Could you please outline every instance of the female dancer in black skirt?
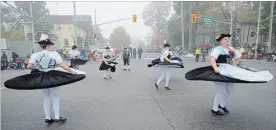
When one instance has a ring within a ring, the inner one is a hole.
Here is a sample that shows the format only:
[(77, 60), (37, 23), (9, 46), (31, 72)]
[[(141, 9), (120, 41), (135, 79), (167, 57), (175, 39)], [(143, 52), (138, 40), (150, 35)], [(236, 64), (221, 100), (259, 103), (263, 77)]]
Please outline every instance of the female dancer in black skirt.
[(71, 67), (73, 67), (75, 69), (79, 69), (79, 65), (77, 64), (72, 63), (72, 60), (79, 59), (80, 57), (80, 51), (77, 50), (77, 46), (75, 44), (74, 46), (73, 44), (72, 49), (72, 50), (68, 52), (70, 53), (68, 53), (71, 59)]
[[(216, 39), (221, 45), (215, 48), (211, 53), (210, 58), (211, 66), (197, 68), (186, 73), (185, 78), (189, 80), (196, 80), (215, 81), (214, 84), (216, 87), (216, 94), (214, 100), (213, 107), (211, 111), (213, 114), (221, 116), (230, 112), (226, 107), (227, 102), (234, 91), (234, 83), (265, 83), (268, 81), (272, 80), (273, 76), (267, 71), (259, 71), (257, 72), (251, 69), (241, 67), (239, 64), (241, 55), (236, 49), (230, 46), (229, 41), (229, 37), (232, 35), (226, 34), (222, 34)], [(224, 111), (222, 113), (219, 108)]]
[[(49, 40), (47, 35), (42, 34), (41, 39), (38, 43), (43, 50), (40, 52), (32, 54), (28, 63), (27, 68), (34, 70), (29, 74), (21, 76), (8, 80), (4, 83), (6, 87), (11, 89), (28, 90), (41, 89), (44, 93), (44, 111), (46, 116), (45, 121), (46, 123), (61, 122), (65, 122), (67, 118), (61, 118), (59, 111), (59, 86), (79, 81), (85, 78), (85, 73), (71, 68), (65, 64), (64, 64), (62, 59), (60, 55), (56, 51), (52, 51), (53, 43)], [(53, 103), (54, 115), (55, 113), (54, 119), (51, 118), (50, 113), (50, 104), (52, 98)]]
[[(111, 75), (111, 72), (115, 72), (116, 69), (115, 66), (117, 63), (116, 62), (112, 62), (114, 61), (114, 57), (112, 57), (110, 50), (110, 48), (108, 47), (104, 48), (106, 49), (106, 53), (103, 53), (102, 63), (101, 64), (99, 70), (103, 70), (104, 72), (104, 79), (110, 79), (113, 78), (109, 75)], [(115, 65), (111, 65), (114, 64), (115, 64)]]

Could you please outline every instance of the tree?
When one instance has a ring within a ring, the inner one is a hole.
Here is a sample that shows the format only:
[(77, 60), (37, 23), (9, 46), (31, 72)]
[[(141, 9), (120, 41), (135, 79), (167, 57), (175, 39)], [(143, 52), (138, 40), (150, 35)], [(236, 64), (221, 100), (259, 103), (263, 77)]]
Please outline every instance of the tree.
[[(54, 28), (54, 26), (50, 24), (46, 23), (42, 23), (41, 20), (42, 19), (49, 15), (49, 11), (46, 7), (46, 2), (42, 1), (34, 1), (33, 4), (32, 8), (33, 16), (35, 22), (34, 26), (35, 28), (35, 32), (39, 31), (43, 31), (43, 33), (45, 33), (49, 35), (49, 37), (53, 36), (52, 32)], [(16, 1), (18, 2), (15, 2), (16, 7), (20, 10), (21, 10), (30, 16), (31, 16), (30, 7), (30, 2), (22, 2)], [(21, 14), (20, 17), (20, 21), (26, 22), (30, 22), (31, 20), (31, 19), (23, 14)]]
[(122, 44), (124, 46), (129, 46), (131, 42), (131, 38), (130, 37), (126, 31), (122, 26), (120, 26), (114, 29), (112, 34), (110, 36), (110, 42), (112, 47), (116, 48), (120, 48)]
[(1, 7), (1, 38), (4, 38), (14, 40), (24, 40), (24, 32), (23, 27), (18, 24), (19, 20), (20, 22), (19, 16), (11, 7), (0, 5)]
[[(262, 1), (262, 5), (261, 9), (262, 7), (261, 14), (261, 20), (267, 19), (267, 20), (260, 23), (260, 35), (264, 35), (268, 36), (269, 28), (269, 22), (270, 22), (268, 18), (270, 17), (271, 3), (271, 1)], [(253, 12), (257, 15), (255, 16), (258, 17), (259, 3), (261, 2), (257, 1), (252, 1), (254, 2), (247, 2), (251, 4), (252, 12)], [(273, 26), (272, 33), (272, 37), (276, 37), (276, 19), (274, 16), (273, 21)], [(276, 2), (274, 2), (274, 8), (273, 12), (275, 16), (276, 13)], [(275, 46), (276, 46), (276, 42), (272, 42), (272, 45)], [(272, 41), (276, 41), (274, 40), (272, 39)], [(257, 17), (256, 20), (254, 21), (257, 21)]]
[(171, 45), (172, 43), (172, 46), (176, 47), (177, 46), (181, 46), (182, 38), (180, 19), (179, 16), (175, 15), (173, 15), (169, 20), (167, 23), (168, 27), (168, 29), (167, 29), (169, 33), (168, 34), (168, 43), (169, 41)]
[(144, 21), (144, 24), (152, 28), (153, 32), (153, 35), (155, 39), (159, 39), (162, 37), (161, 41), (159, 40), (159, 43), (161, 43), (164, 39), (167, 36), (165, 35), (167, 31), (167, 20), (170, 14), (171, 8), (171, 2), (151, 2), (144, 8), (142, 16)]

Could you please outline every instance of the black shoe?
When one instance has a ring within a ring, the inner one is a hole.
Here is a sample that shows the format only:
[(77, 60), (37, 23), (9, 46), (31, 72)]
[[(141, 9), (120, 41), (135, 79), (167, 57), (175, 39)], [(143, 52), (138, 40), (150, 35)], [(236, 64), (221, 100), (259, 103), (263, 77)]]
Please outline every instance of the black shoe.
[(123, 69), (123, 71), (126, 71), (128, 69)]
[(130, 69), (127, 70), (130, 71)]
[(54, 122), (58, 122), (63, 123), (68, 119), (66, 118), (61, 118), (60, 116), (60, 119), (55, 119)]
[(165, 89), (170, 90), (172, 90), (168, 87), (165, 87)]
[(52, 119), (45, 119), (45, 123), (50, 124), (54, 122), (54, 120)]
[(109, 79), (106, 77), (104, 77), (104, 79)]
[(219, 108), (223, 110), (225, 113), (229, 113), (229, 110), (225, 107), (221, 107), (219, 104)]
[(158, 89), (158, 86), (156, 82), (155, 85), (156, 89)]
[(223, 112), (219, 111), (220, 110), (214, 111), (212, 108), (211, 112), (216, 115), (221, 116), (225, 115), (224, 114)]
[(107, 76), (111, 79), (113, 78), (111, 76)]

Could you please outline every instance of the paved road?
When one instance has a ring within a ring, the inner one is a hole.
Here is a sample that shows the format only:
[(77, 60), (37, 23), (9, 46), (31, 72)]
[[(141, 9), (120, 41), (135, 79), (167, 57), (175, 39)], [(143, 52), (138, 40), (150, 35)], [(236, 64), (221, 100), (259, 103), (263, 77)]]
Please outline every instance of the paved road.
[[(67, 117), (68, 121), (63, 124), (55, 124), (48, 126), (44, 123), (43, 100), (43, 94), (40, 90), (32, 91), (19, 91), (7, 89), (1, 89), (1, 125), (2, 130), (223, 130), (275, 130), (276, 114), (276, 100), (275, 87), (276, 79), (266, 84), (236, 84), (236, 92), (230, 100), (228, 106), (231, 114), (221, 117), (217, 117), (210, 114), (213, 98), (215, 94), (214, 87), (211, 82), (201, 82), (187, 81), (184, 77), (185, 73), (193, 68), (208, 65), (201, 62), (196, 63), (190, 58), (184, 58), (185, 65), (185, 69), (173, 69), (171, 83), (172, 91), (167, 91), (162, 87), (157, 91), (154, 86), (154, 83), (157, 79), (160, 73), (158, 68), (146, 68), (148, 60), (139, 60), (131, 61), (132, 67), (130, 72), (123, 72), (121, 63), (117, 68), (117, 72), (113, 74), (113, 79), (107, 81), (103, 79), (103, 73), (98, 70), (98, 64), (88, 64), (80, 68), (88, 73), (87, 78), (80, 82), (61, 87), (60, 101), (61, 105), (61, 115)], [(268, 69), (274, 75), (276, 75), (276, 63), (248, 62), (244, 63), (263, 70)], [(26, 70), (19, 73), (5, 71), (6, 76), (2, 76), (2, 86), (4, 81), (10, 78), (27, 72)]]

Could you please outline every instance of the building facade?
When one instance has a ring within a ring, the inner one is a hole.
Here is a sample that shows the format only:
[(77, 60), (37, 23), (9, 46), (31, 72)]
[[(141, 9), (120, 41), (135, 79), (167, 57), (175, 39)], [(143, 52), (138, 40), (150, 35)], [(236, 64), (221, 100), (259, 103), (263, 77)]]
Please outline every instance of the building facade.
[[(55, 43), (54, 48), (57, 49), (68, 49), (70, 50), (73, 45), (77, 45), (79, 48), (84, 49), (89, 49), (92, 45), (92, 31), (93, 29), (91, 16), (87, 15), (77, 15), (76, 18), (76, 31), (77, 37), (75, 34), (74, 20), (74, 16), (72, 15), (50, 15), (45, 18), (39, 19), (38, 21), (42, 23), (46, 23), (52, 26), (53, 26), (53, 30), (51, 32), (54, 36), (49, 35), (49, 38)], [(30, 24), (24, 24), (24, 32), (27, 40), (31, 40), (31, 31)], [(39, 40), (40, 34), (43, 33), (43, 30), (40, 30), (34, 33), (36, 33), (36, 40)], [(75, 43), (75, 39), (77, 39), (77, 43)]]

